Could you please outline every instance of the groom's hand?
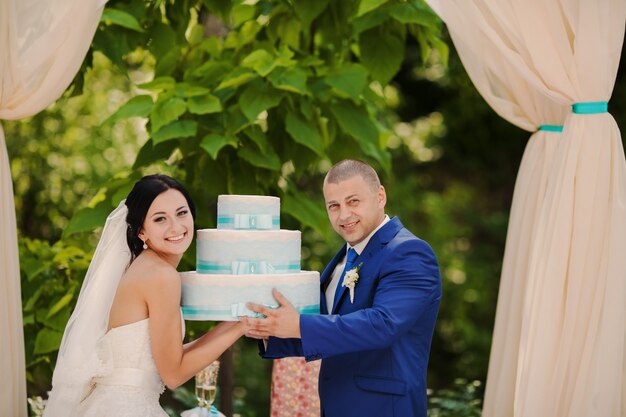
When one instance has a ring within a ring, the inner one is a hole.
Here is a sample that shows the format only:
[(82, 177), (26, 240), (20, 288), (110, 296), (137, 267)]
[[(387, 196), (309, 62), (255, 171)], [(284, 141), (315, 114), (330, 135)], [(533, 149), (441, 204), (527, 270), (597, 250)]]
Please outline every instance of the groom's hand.
[(241, 320), (246, 327), (246, 335), (255, 338), (265, 338), (272, 336), (283, 338), (301, 338), (300, 331), (299, 313), (287, 299), (277, 290), (273, 288), (272, 293), (274, 297), (279, 304), (279, 308), (271, 308), (252, 303), (247, 303), (247, 308), (251, 310), (266, 316), (266, 318), (260, 318), (242, 317)]

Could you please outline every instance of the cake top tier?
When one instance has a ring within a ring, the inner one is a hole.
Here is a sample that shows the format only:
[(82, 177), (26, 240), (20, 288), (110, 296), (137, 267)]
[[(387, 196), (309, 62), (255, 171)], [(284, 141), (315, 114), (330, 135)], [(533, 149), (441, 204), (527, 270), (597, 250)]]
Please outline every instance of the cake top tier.
[(218, 195), (217, 224), (217, 229), (256, 230), (261, 230), (280, 229), (280, 198), (272, 196), (246, 195)]

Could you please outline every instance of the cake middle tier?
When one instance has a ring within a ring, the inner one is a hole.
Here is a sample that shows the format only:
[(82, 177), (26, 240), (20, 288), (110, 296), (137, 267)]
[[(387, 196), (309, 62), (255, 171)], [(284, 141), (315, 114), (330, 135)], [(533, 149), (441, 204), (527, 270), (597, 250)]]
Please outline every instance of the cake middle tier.
[(201, 274), (282, 274), (299, 272), (301, 256), (301, 231), (279, 230), (256, 231), (240, 230), (212, 229), (201, 229), (197, 231), (196, 254), (196, 271)]

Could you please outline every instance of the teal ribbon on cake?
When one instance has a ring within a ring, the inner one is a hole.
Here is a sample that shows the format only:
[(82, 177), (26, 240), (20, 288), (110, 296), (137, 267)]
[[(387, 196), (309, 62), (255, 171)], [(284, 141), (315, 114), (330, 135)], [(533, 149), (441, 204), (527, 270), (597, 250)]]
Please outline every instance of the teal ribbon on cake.
[(222, 264), (215, 262), (197, 261), (196, 266), (196, 272), (206, 274), (230, 274), (234, 275), (255, 274), (290, 273), (300, 272), (300, 262), (292, 262), (285, 264), (273, 264), (267, 261), (251, 260), (243, 260), (241, 261), (234, 261), (229, 264)]
[(218, 228), (230, 228), (238, 230), (264, 230), (279, 229), (280, 225), (280, 218), (277, 216), (273, 216), (269, 214), (236, 214), (232, 215), (222, 215), (218, 216), (217, 221)]
[[(215, 320), (236, 319), (243, 316), (247, 316), (259, 318), (264, 317), (261, 315), (246, 308), (244, 301), (236, 304), (218, 306), (214, 306), (210, 308), (199, 306), (184, 306), (181, 308), (185, 319), (190, 320), (198, 319), (201, 320)], [(320, 309), (319, 304), (314, 304), (312, 305), (306, 305), (302, 306), (296, 305), (293, 307), (301, 314), (320, 314)], [(274, 308), (278, 307), (275, 305), (266, 305), (266, 307)]]

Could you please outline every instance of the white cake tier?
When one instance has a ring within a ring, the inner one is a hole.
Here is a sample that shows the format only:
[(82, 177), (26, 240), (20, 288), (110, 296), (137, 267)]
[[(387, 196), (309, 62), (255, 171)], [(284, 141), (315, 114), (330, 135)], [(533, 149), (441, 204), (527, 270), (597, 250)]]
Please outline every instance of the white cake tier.
[(280, 198), (271, 196), (241, 195), (218, 195), (217, 220), (217, 229), (252, 230), (276, 230), (280, 229)]
[(251, 231), (243, 230), (208, 229), (197, 230), (196, 253), (196, 271), (202, 274), (275, 274), (294, 273), (300, 271), (301, 248), (301, 231), (277, 230)]
[(257, 316), (245, 307), (248, 301), (276, 308), (278, 304), (271, 293), (274, 287), (289, 300), (301, 314), (319, 314), (320, 288), (319, 273), (315, 271), (302, 271), (292, 274), (260, 275), (207, 275), (192, 271), (181, 273), (182, 285), (182, 309), (185, 320), (200, 320), (233, 321), (242, 316)]

